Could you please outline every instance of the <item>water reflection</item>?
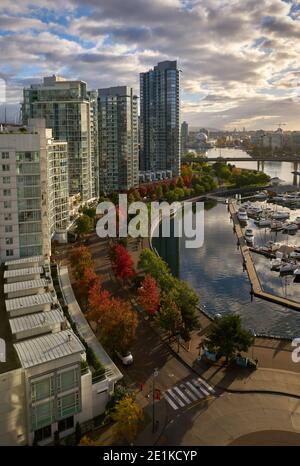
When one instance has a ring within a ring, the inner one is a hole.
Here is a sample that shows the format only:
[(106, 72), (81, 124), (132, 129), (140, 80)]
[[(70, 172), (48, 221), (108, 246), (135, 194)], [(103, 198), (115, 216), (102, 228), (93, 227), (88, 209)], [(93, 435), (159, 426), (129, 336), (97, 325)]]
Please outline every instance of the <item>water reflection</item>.
[[(163, 238), (154, 238), (153, 243), (158, 252), (169, 264), (174, 274), (189, 282), (199, 295), (201, 300), (201, 304), (209, 314), (233, 312), (240, 314), (246, 326), (253, 329), (258, 333), (281, 336), (289, 338), (300, 337), (300, 313), (256, 298), (251, 303), (250, 286), (246, 272), (243, 272), (242, 260), (241, 255), (237, 247), (237, 242), (226, 206), (218, 204), (205, 212), (205, 237), (203, 247), (196, 249), (185, 249), (185, 239)], [(287, 292), (292, 299), (300, 300), (300, 283), (293, 284), (293, 277), (283, 278), (276, 272), (270, 272), (269, 260), (261, 256), (255, 255), (255, 262), (260, 278), (264, 284), (265, 289), (283, 295)]]
[[(273, 162), (264, 162), (264, 172), (273, 178), (273, 177), (277, 177), (283, 180), (288, 184), (293, 184), (293, 174), (291, 173), (294, 169), (294, 164), (289, 162), (279, 162), (275, 161)], [(238, 149), (229, 148), (225, 148), (219, 149), (214, 148), (206, 151), (205, 155), (209, 158), (222, 157), (250, 157), (245, 151)], [(236, 162), (235, 165), (240, 168), (257, 169), (257, 162), (253, 161), (254, 162)]]

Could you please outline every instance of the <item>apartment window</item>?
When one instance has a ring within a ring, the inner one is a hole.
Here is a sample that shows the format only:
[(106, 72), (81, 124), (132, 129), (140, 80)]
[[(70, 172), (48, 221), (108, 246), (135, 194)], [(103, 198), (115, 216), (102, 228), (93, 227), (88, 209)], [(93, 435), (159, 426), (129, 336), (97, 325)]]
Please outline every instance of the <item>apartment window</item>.
[(58, 424), (58, 431), (61, 432), (65, 431), (74, 427), (74, 417), (72, 416), (70, 417), (69, 417), (59, 421)]
[(4, 159), (9, 159), (9, 152), (2, 152), (1, 158)]
[(51, 431), (51, 425), (49, 425), (39, 429), (34, 432), (34, 440), (35, 442), (39, 442), (51, 437), (52, 432)]
[(79, 394), (80, 393), (76, 392), (60, 397), (57, 402), (57, 407), (58, 417), (61, 418), (68, 416), (69, 416), (80, 411), (79, 400)]
[(31, 386), (31, 398), (33, 402), (41, 400), (45, 398), (48, 398), (52, 396), (54, 391), (53, 384), (53, 377), (47, 377), (47, 378), (33, 382)]
[(3, 196), (8, 197), (6, 196), (11, 196), (11, 190), (9, 189), (4, 189), (3, 192)]
[(3, 182), (3, 184), (10, 184), (10, 177), (5, 176), (5, 177), (2, 178)]
[(46, 426), (47, 426), (53, 422), (54, 418), (53, 406), (53, 402), (54, 401), (50, 400), (45, 402), (37, 404), (32, 407), (32, 425), (33, 429), (40, 428)]
[(12, 249), (8, 249), (7, 251), (6, 249), (6, 257), (14, 256), (13, 255), (13, 250)]
[(12, 233), (13, 231), (13, 226), (11, 225), (6, 225), (5, 228), (5, 233)]
[(11, 201), (4, 201), (4, 209), (8, 209), (11, 208)]
[(10, 170), (10, 166), (8, 164), (4, 164), (3, 166), (2, 164), (2, 171), (9, 171)]
[(7, 221), (11, 221), (12, 219), (12, 214), (10, 213), (6, 213), (4, 216), (4, 220)]
[(78, 384), (78, 372), (77, 368), (73, 368), (75, 369), (68, 370), (60, 373), (57, 378), (57, 387), (58, 391), (64, 391), (69, 390), (76, 387)]
[(10, 245), (13, 244), (13, 238), (5, 238), (5, 243), (6, 245)]

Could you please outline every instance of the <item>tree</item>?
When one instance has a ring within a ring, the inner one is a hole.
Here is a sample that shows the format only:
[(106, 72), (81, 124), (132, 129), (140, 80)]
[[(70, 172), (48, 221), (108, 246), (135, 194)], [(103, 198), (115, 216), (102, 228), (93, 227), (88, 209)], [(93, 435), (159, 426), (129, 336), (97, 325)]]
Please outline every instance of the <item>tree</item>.
[(182, 319), (180, 311), (176, 303), (170, 294), (169, 294), (164, 297), (160, 309), (155, 315), (155, 319), (159, 326), (163, 329), (169, 332), (172, 336), (181, 329)]
[(89, 319), (90, 320), (97, 320), (97, 316), (102, 312), (102, 309), (107, 309), (105, 308), (109, 305), (110, 299), (110, 295), (109, 291), (102, 288), (100, 290), (96, 283), (89, 289), (88, 296)]
[(250, 332), (243, 328), (240, 316), (232, 314), (229, 314), (220, 319), (216, 320), (213, 322), (206, 338), (205, 343), (209, 351), (217, 353), (226, 358), (226, 363), (240, 352), (247, 352), (249, 348), (254, 342), (254, 337)]
[(117, 244), (114, 248), (115, 257), (112, 263), (112, 267), (117, 277), (124, 281), (131, 279), (135, 274), (133, 265), (133, 261), (130, 255), (124, 246)]
[(199, 312), (197, 307), (199, 303), (199, 297), (195, 292), (186, 282), (176, 279), (176, 285), (172, 294), (173, 298), (177, 305), (181, 313), (182, 320), (183, 326), (183, 337), (187, 339), (189, 338), (189, 334), (193, 329), (199, 328), (199, 324), (198, 317)]
[(82, 212), (83, 214), (88, 216), (93, 219), (95, 219), (96, 215), (96, 208), (94, 207), (84, 207), (82, 210)]
[(97, 274), (94, 269), (90, 267), (86, 267), (83, 272), (82, 276), (77, 280), (76, 285), (76, 289), (78, 298), (83, 309), (86, 310), (88, 302), (89, 290), (94, 287), (100, 291), (101, 286), (101, 282), (100, 278)]
[(160, 295), (158, 287), (155, 279), (148, 273), (144, 278), (144, 279), (138, 291), (138, 299), (140, 304), (145, 310), (145, 311), (151, 315), (155, 314), (158, 310), (160, 305)]
[(91, 254), (89, 250), (86, 246), (82, 245), (81, 246), (74, 248), (70, 256), (70, 260), (74, 275), (76, 279), (78, 279), (82, 277), (85, 269), (88, 268), (94, 268), (94, 263)]
[(129, 350), (134, 340), (137, 326), (137, 314), (132, 308), (130, 303), (122, 299), (113, 297), (106, 300), (105, 304), (102, 302), (96, 309), (96, 307), (87, 314), (88, 320), (95, 320), (98, 324), (99, 337), (105, 347), (112, 351), (116, 350), (123, 353)]
[(82, 215), (76, 219), (75, 226), (76, 224), (76, 231), (79, 237), (80, 237), (92, 231), (92, 230), (94, 226), (94, 219), (87, 215), (84, 214)]
[(81, 439), (79, 445), (80, 446), (98, 446), (100, 445), (99, 441), (95, 440), (93, 440), (89, 437), (86, 435), (84, 435)]
[(174, 285), (175, 279), (172, 275), (168, 266), (163, 259), (157, 256), (154, 252), (149, 249), (145, 249), (141, 252), (139, 260), (138, 268), (142, 270), (147, 274), (149, 274), (155, 279), (159, 286), (162, 292), (166, 292), (170, 290)]
[(136, 437), (139, 430), (144, 417), (143, 412), (141, 408), (136, 402), (132, 396), (126, 395), (124, 398), (117, 402), (113, 413), (112, 414), (112, 418), (115, 423), (114, 428), (113, 427), (115, 437), (117, 440), (125, 442), (128, 444), (132, 443)]

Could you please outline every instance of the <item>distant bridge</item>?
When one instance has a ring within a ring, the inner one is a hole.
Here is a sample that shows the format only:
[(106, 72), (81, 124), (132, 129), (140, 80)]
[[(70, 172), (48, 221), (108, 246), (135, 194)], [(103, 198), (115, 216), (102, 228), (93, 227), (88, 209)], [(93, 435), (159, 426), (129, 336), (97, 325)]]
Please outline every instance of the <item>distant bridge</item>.
[[(254, 157), (250, 156), (246, 157), (245, 156), (235, 157), (221, 157), (223, 156), (215, 157), (203, 157), (199, 156), (192, 159), (184, 157), (182, 158), (182, 162), (189, 161), (195, 161), (200, 160), (198, 161), (217, 162), (259, 162), (257, 163), (264, 162), (289, 162), (297, 164), (300, 163), (300, 156), (274, 156)], [(297, 168), (294, 169), (297, 170)]]

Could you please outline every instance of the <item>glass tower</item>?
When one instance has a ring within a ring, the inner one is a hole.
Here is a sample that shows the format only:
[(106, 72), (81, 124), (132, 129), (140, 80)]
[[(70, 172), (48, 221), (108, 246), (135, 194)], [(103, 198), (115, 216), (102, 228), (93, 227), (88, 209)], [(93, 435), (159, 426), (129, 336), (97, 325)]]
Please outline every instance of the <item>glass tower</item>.
[(141, 170), (149, 170), (153, 171), (162, 170), (171, 170), (173, 175), (180, 175), (180, 82), (180, 70), (178, 70), (176, 61), (165, 61), (159, 63), (155, 68), (140, 74), (140, 158)]

